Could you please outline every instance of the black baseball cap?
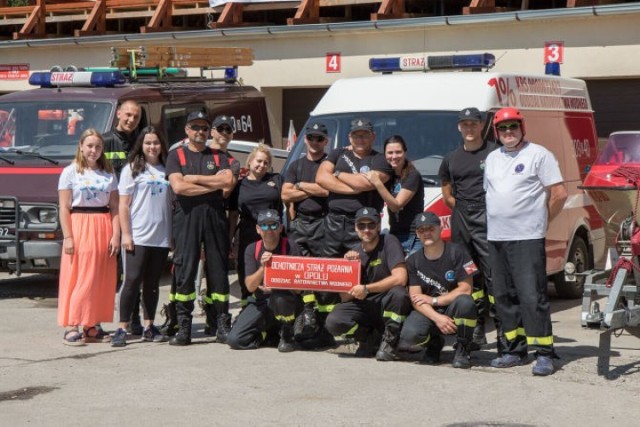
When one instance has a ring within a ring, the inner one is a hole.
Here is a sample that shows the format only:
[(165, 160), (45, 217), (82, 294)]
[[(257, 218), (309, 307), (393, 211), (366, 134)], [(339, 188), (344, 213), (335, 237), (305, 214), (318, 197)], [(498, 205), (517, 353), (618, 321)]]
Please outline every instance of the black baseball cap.
[(370, 132), (373, 132), (373, 126), (370, 120), (363, 118), (359, 118), (351, 121), (350, 132), (353, 132), (363, 130)]
[(474, 107), (469, 107), (460, 111), (458, 117), (458, 122), (464, 121), (467, 120), (478, 121), (482, 121), (483, 119), (482, 113), (476, 108)]
[(327, 128), (323, 123), (319, 122), (312, 122), (306, 127), (305, 131), (307, 135), (309, 135), (322, 136), (326, 138), (328, 137), (328, 133)]
[(417, 228), (425, 226), (441, 226), (441, 222), (439, 217), (434, 213), (429, 211), (418, 214), (415, 218), (415, 227)]
[(218, 117), (217, 115), (213, 121), (212, 127), (216, 128), (222, 125), (228, 125), (233, 131), (234, 127), (234, 121), (232, 117), (227, 115), (219, 115)]
[(210, 119), (207, 113), (202, 111), (192, 111), (187, 117), (187, 123), (192, 122), (190, 121), (200, 120), (207, 121), (205, 122), (210, 123)]
[(363, 207), (356, 212), (355, 218), (356, 222), (360, 221), (362, 219), (367, 219), (371, 220), (376, 223), (380, 223), (380, 216), (378, 212), (375, 208), (369, 207)]
[(266, 209), (268, 210), (263, 210), (258, 213), (257, 224), (260, 225), (272, 223), (276, 222), (279, 223), (281, 222), (280, 216), (276, 210), (272, 209)]

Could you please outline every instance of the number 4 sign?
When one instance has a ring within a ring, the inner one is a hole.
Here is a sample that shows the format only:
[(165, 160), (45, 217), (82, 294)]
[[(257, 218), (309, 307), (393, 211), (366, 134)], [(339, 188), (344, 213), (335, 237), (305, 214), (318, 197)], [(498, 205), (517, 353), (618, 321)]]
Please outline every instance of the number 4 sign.
[(563, 63), (564, 42), (560, 41), (553, 41), (549, 42), (545, 42), (544, 53), (544, 64), (553, 63)]
[(341, 73), (341, 53), (326, 53), (326, 60), (325, 69), (326, 73)]

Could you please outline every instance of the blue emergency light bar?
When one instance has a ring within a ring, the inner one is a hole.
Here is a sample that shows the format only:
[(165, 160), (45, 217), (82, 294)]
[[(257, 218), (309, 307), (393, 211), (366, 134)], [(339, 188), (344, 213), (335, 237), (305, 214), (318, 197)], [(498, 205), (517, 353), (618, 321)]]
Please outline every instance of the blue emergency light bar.
[(416, 71), (470, 69), (492, 68), (495, 64), (495, 56), (489, 53), (481, 54), (457, 55), (432, 56), (416, 55), (399, 57), (379, 58), (371, 58), (369, 61), (369, 67), (371, 71), (376, 72), (389, 73), (397, 71)]
[(120, 71), (100, 72), (86, 72), (88, 71), (75, 72), (71, 71), (67, 72), (63, 71), (61, 72), (36, 72), (32, 73), (29, 79), (29, 84), (46, 88), (65, 86), (102, 87), (112, 87), (116, 85), (126, 83), (126, 79)]

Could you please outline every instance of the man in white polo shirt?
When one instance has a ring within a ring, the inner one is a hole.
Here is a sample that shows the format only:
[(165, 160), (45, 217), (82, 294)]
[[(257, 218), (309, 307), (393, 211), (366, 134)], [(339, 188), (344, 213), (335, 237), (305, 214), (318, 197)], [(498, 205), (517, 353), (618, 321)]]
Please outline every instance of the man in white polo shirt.
[(486, 160), (484, 183), (486, 194), (489, 252), (496, 309), (502, 322), (507, 344), (506, 353), (490, 362), (494, 368), (508, 368), (526, 363), (528, 348), (536, 351), (536, 363), (532, 370), (533, 375), (551, 375), (554, 371), (553, 360), (555, 356), (549, 303), (546, 291), (547, 286), (545, 244), (545, 236), (549, 221), (562, 211), (567, 193), (557, 161), (553, 154), (544, 147), (525, 140), (525, 120), (516, 108), (503, 108), (495, 114), (493, 122), (495, 132), (503, 146), (489, 154)]

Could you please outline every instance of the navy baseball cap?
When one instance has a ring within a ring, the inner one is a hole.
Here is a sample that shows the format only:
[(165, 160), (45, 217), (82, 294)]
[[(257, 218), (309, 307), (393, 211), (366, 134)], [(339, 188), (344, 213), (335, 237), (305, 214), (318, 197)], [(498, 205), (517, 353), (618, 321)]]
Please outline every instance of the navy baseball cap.
[(356, 222), (360, 221), (362, 219), (368, 219), (376, 223), (380, 223), (380, 216), (376, 209), (371, 207), (363, 207), (356, 212), (355, 218)]
[(276, 222), (280, 224), (281, 220), (277, 211), (272, 209), (263, 210), (258, 213), (257, 224), (260, 225), (272, 223)]
[(307, 135), (311, 135), (320, 136), (327, 138), (328, 137), (328, 133), (327, 128), (323, 123), (319, 122), (312, 122), (306, 127), (305, 131)]
[(202, 111), (192, 111), (187, 117), (187, 123), (192, 122), (190, 121), (201, 120), (208, 122), (206, 123), (210, 123), (209, 117), (207, 113)]
[(458, 116), (458, 122), (464, 121), (467, 120), (478, 121), (482, 121), (483, 119), (482, 113), (476, 108), (474, 107), (471, 107), (461, 110)]
[(363, 130), (370, 132), (373, 132), (373, 127), (372, 123), (368, 119), (360, 118), (359, 119), (355, 119), (351, 121), (350, 130), (350, 132), (353, 132)]
[(439, 217), (434, 213), (429, 211), (418, 214), (415, 218), (415, 227), (417, 228), (425, 226), (441, 226), (441, 222)]
[(232, 117), (227, 115), (218, 115), (220, 116), (216, 116), (213, 122), (212, 126), (216, 128), (222, 125), (228, 125), (233, 131), (234, 127), (234, 121)]

